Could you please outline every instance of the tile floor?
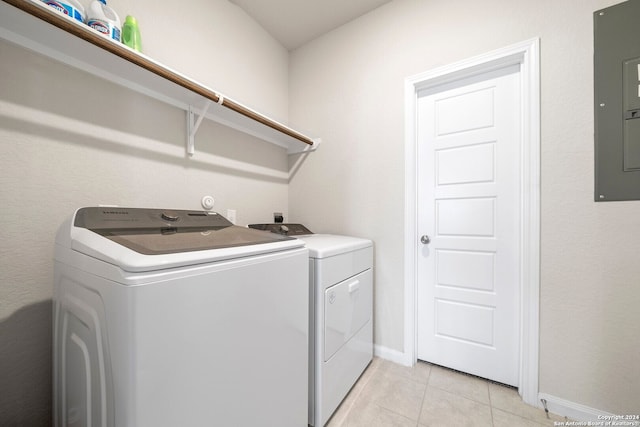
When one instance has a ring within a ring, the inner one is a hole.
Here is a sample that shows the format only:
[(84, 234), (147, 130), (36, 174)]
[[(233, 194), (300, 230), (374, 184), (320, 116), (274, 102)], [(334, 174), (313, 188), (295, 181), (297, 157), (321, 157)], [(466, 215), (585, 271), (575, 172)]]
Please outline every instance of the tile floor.
[(496, 427), (519, 426), (528, 427), (553, 426), (555, 421), (563, 421), (564, 418), (551, 414), (548, 419), (543, 410), (524, 404), (515, 389), (437, 366), (421, 362), (410, 368), (398, 365), (378, 358), (374, 359), (329, 421), (327, 427), (428, 427), (443, 426)]

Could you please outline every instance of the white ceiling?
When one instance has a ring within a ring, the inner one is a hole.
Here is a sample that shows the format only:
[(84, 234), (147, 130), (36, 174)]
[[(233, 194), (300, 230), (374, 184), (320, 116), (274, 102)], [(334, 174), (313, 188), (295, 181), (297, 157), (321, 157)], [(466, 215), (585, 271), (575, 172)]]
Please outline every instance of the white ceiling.
[(261, 25), (288, 50), (294, 49), (317, 37), (334, 29), (392, 0), (228, 0), (232, 3), (236, 4)]

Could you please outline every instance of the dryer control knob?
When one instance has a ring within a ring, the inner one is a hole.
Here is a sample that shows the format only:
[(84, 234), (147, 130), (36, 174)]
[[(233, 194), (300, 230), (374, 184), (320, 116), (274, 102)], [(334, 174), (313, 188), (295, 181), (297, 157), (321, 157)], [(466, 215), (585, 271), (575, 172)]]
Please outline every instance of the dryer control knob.
[(289, 228), (285, 225), (282, 225), (279, 227), (281, 232), (284, 234), (288, 233), (289, 232)]
[(180, 217), (176, 215), (171, 213), (163, 212), (161, 215), (162, 219), (173, 222), (178, 220), (179, 218)]

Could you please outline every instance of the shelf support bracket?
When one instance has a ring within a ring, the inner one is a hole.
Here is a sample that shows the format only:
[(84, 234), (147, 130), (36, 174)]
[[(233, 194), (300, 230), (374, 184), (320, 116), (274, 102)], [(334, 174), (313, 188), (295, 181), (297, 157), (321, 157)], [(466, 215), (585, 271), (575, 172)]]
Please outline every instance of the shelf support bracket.
[(301, 149), (299, 148), (296, 149), (294, 148), (288, 150), (288, 154), (291, 155), (305, 153), (313, 152), (313, 151), (317, 150), (318, 146), (321, 144), (322, 140), (321, 138), (314, 138), (313, 141), (313, 145), (305, 145), (305, 147)]
[(198, 129), (207, 113), (212, 101), (208, 100), (204, 106), (202, 110), (200, 115), (196, 118), (196, 114), (191, 105), (190, 104), (187, 113), (187, 153), (189, 156), (193, 156), (195, 152), (195, 134), (197, 133)]

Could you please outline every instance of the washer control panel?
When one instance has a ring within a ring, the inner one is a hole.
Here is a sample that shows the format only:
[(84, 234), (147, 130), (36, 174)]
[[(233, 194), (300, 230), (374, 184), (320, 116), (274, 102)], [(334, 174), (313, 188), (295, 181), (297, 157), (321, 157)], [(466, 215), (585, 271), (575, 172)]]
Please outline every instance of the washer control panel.
[(269, 224), (249, 224), (248, 227), (251, 228), (289, 236), (304, 235), (314, 234), (307, 228), (301, 224), (267, 223)]

